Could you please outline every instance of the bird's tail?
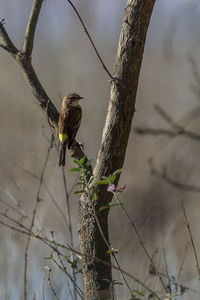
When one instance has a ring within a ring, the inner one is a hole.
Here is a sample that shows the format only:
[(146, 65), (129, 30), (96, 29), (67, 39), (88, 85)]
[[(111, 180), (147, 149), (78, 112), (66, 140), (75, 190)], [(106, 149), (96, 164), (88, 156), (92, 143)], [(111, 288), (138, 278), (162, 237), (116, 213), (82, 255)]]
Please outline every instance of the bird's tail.
[(65, 143), (61, 143), (60, 146), (59, 162), (59, 166), (63, 166), (64, 168), (65, 164), (65, 160), (66, 148), (66, 141)]

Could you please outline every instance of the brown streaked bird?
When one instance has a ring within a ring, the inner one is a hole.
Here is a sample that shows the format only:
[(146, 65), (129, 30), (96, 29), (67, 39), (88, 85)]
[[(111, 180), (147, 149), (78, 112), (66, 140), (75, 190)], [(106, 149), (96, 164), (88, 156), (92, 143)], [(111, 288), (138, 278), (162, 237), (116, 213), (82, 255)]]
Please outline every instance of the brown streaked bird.
[(80, 105), (79, 104), (79, 100), (84, 98), (75, 93), (71, 93), (63, 98), (61, 110), (58, 123), (58, 132), (60, 143), (60, 151), (59, 162), (59, 166), (65, 166), (65, 160), (66, 146), (68, 145), (69, 150), (72, 145), (74, 140), (81, 123), (82, 114), (82, 110)]

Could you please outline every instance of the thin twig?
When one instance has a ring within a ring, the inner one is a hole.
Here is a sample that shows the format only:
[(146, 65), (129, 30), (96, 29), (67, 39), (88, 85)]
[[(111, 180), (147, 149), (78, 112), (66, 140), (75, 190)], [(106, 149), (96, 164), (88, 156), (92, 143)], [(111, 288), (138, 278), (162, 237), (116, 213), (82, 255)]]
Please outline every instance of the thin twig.
[(57, 253), (58, 258), (61, 264), (60, 266), (57, 262), (53, 257), (53, 260), (56, 264), (67, 276), (73, 284), (73, 285), (76, 290), (76, 291), (78, 294), (82, 299), (84, 298), (84, 294), (82, 290), (79, 287), (74, 279), (69, 273), (64, 265), (62, 261), (59, 253)]
[(30, 221), (31, 221), (30, 217), (26, 214), (24, 210), (20, 209), (17, 205), (18, 209), (15, 208), (11, 205), (2, 199), (0, 197), (0, 202), (1, 202), (9, 208), (18, 214), (21, 215), (22, 218), (25, 218), (29, 220)]
[(45, 300), (45, 276), (43, 280), (42, 293), (42, 300)]
[(167, 260), (166, 256), (166, 252), (164, 248), (163, 247), (163, 251), (165, 263), (166, 276), (168, 280), (168, 286), (166, 287), (170, 290), (168, 292), (172, 293), (171, 282), (171, 280), (169, 274)]
[(181, 203), (181, 205), (185, 221), (189, 234), (193, 250), (195, 258), (198, 274), (198, 278), (200, 281), (200, 268), (198, 259), (197, 252), (195, 245), (193, 236), (191, 230), (187, 217), (184, 205), (182, 200), (180, 201)]
[[(40, 178), (38, 190), (36, 198), (35, 206), (32, 217), (30, 229), (32, 232), (32, 229), (34, 225), (36, 215), (39, 202), (40, 202), (40, 193), (43, 182), (43, 179), (44, 175), (47, 165), (50, 153), (50, 151), (52, 148), (52, 146), (54, 137), (52, 134), (51, 142), (48, 148), (44, 164)], [(24, 260), (25, 258), (24, 267), (24, 300), (28, 299), (27, 298), (27, 273), (28, 257), (28, 253), (30, 242), (30, 236), (31, 238), (30, 234), (28, 237), (26, 246), (25, 251), (25, 255)]]
[(3, 43), (3, 45), (1, 45), (1, 49), (2, 48), (7, 51), (14, 57), (15, 57), (15, 56), (19, 51), (14, 45), (11, 40), (9, 36), (4, 27), (5, 20), (3, 18), (0, 22), (0, 39)]
[(52, 270), (52, 269), (47, 266), (45, 266), (45, 268), (47, 272), (47, 276), (48, 284), (54, 296), (57, 300), (59, 300), (59, 299), (52, 285), (51, 280), (50, 274)]
[(197, 62), (193, 56), (189, 55), (188, 57), (189, 63), (190, 63), (193, 77), (195, 83), (193, 83), (192, 82), (191, 87), (193, 91), (197, 97), (198, 101), (200, 101), (200, 88), (199, 90), (200, 82), (200, 76), (199, 71), (197, 67)]
[(105, 65), (95, 45), (85, 25), (79, 13), (76, 8), (72, 2), (73, 1), (67, 0), (66, 0), (72, 7), (81, 23), (84, 29), (84, 31), (88, 37), (90, 42), (91, 42), (93, 48), (103, 67), (108, 75), (111, 79), (111, 80), (115, 79), (113, 77)]
[(171, 126), (177, 131), (180, 132), (178, 131), (182, 131), (182, 127), (175, 122), (169, 114), (165, 111), (164, 110), (159, 104), (155, 104), (154, 107), (155, 111)]
[(183, 270), (183, 266), (185, 262), (186, 253), (188, 249), (189, 245), (189, 242), (188, 242), (185, 247), (183, 256), (182, 261), (180, 266), (179, 271), (177, 278), (177, 284), (179, 282), (181, 275), (181, 274)]

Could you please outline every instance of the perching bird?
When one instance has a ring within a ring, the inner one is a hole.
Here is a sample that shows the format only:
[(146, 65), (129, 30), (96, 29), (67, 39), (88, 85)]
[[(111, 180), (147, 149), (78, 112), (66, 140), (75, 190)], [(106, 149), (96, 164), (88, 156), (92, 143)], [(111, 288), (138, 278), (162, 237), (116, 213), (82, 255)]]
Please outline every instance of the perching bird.
[(64, 97), (62, 104), (61, 110), (58, 123), (58, 131), (60, 143), (60, 149), (59, 166), (65, 166), (65, 159), (66, 147), (68, 144), (68, 149), (70, 149), (80, 125), (82, 116), (82, 110), (80, 105), (79, 104), (79, 100), (84, 98), (79, 96), (79, 95), (75, 93), (72, 93)]

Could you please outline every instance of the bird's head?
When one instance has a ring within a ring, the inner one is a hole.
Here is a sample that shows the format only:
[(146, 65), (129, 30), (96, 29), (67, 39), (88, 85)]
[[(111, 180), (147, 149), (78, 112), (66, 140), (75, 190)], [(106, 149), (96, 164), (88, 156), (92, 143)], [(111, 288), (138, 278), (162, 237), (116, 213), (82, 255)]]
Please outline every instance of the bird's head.
[(75, 107), (79, 105), (79, 100), (84, 98), (75, 93), (70, 93), (69, 95), (65, 96), (63, 100), (63, 104), (64, 106), (68, 105), (73, 106)]

